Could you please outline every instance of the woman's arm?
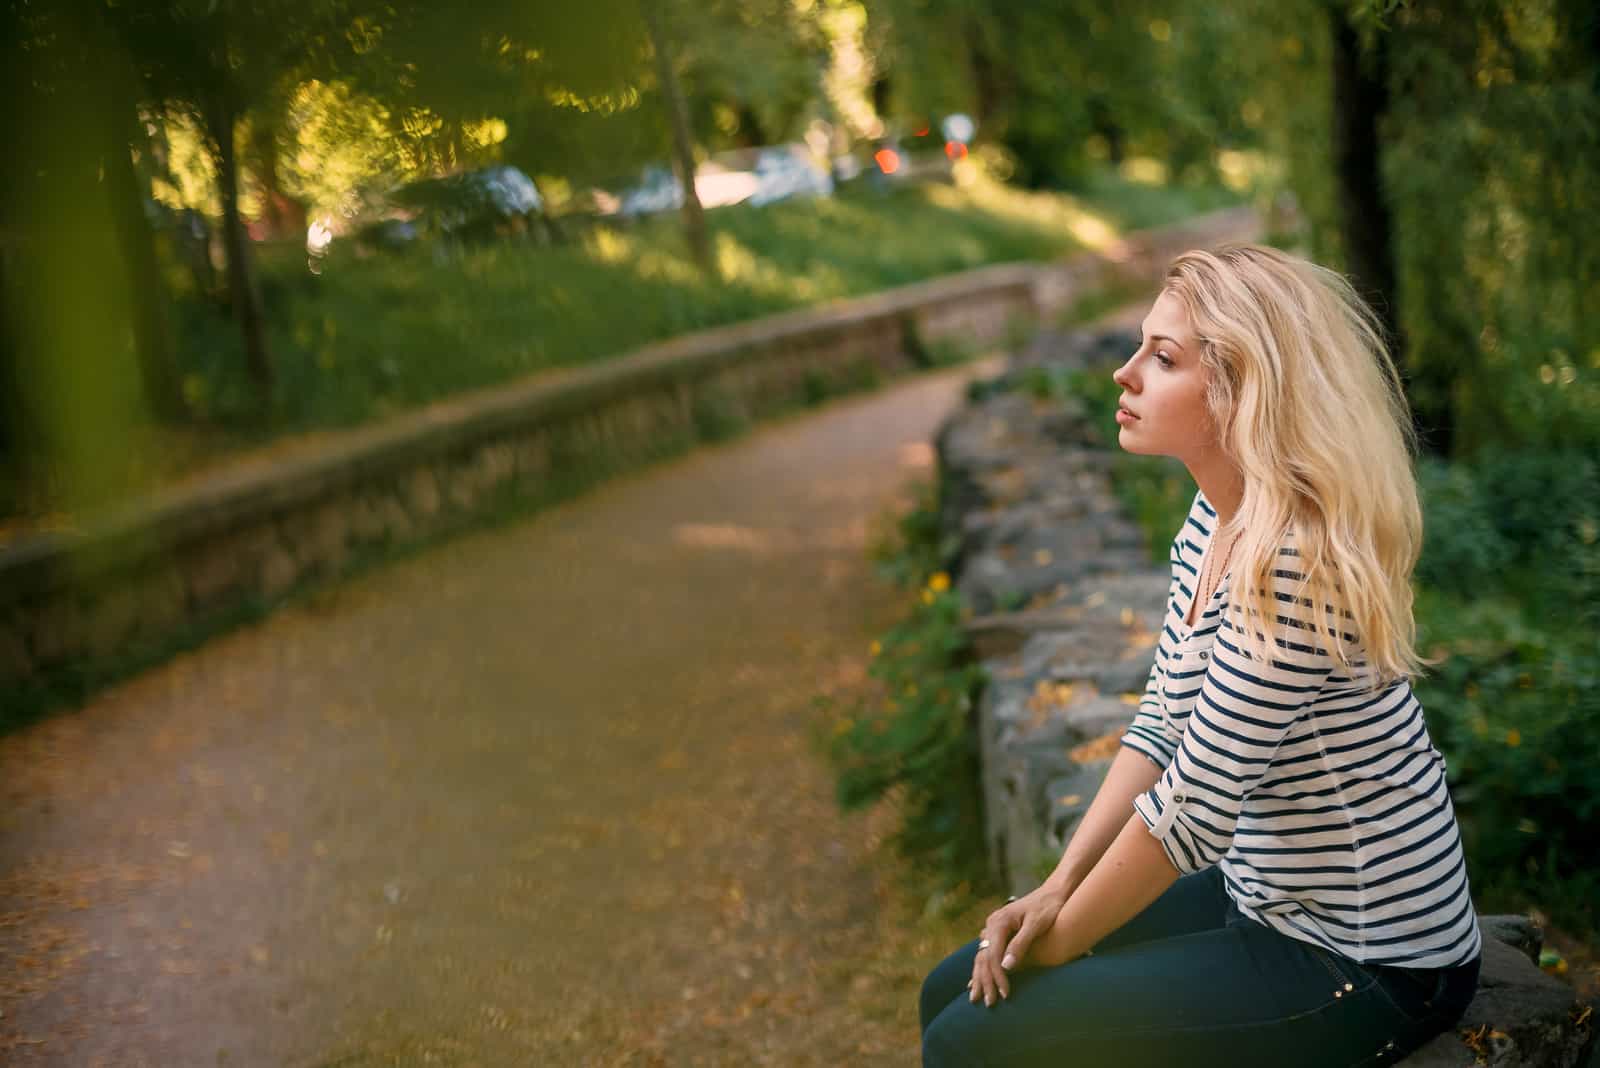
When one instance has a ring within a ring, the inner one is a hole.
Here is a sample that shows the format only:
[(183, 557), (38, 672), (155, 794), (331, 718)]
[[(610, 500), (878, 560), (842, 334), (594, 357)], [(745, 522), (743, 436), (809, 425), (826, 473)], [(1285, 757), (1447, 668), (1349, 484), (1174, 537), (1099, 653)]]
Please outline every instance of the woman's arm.
[(1045, 881), (1045, 886), (1071, 894), (1084, 880), (1123, 828), (1133, 811), (1133, 799), (1151, 789), (1162, 773), (1150, 759), (1128, 746), (1122, 746), (1119, 751), (1093, 801), (1077, 827), (1056, 868)]
[(1050, 929), (1040, 938), (1030, 953), (1030, 961), (1043, 966), (1060, 965), (1083, 955), (1161, 896), (1179, 878), (1179, 873), (1142, 818), (1135, 813), (1126, 819), (1117, 837), (1062, 907)]

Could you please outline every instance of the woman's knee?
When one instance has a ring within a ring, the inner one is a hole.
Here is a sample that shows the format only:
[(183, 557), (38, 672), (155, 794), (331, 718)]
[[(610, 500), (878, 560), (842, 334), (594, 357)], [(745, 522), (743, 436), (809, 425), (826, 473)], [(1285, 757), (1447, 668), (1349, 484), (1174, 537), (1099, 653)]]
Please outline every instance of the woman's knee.
[(922, 985), (919, 1000), (920, 1028), (925, 1031), (934, 1020), (956, 997), (967, 992), (967, 983), (971, 976), (974, 958), (977, 951), (977, 941), (975, 940), (949, 955), (929, 972)]
[[(1037, 1020), (1007, 1012), (998, 1006), (990, 1007), (960, 999), (945, 1008), (924, 1031), (922, 1037), (922, 1068), (969, 1068), (976, 1065), (1018, 1065), (1036, 1061), (1028, 1047), (1036, 1040)], [(1049, 1063), (1061, 1066), (1060, 1058), (1051, 1056)]]

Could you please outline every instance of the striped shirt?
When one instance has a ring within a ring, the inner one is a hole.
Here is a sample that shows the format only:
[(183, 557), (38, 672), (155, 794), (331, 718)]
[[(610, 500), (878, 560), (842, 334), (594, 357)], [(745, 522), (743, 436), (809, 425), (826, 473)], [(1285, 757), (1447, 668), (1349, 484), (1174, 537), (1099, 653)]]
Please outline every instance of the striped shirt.
[[(1172, 582), (1154, 666), (1136, 716), (1121, 740), (1164, 770), (1156, 784), (1133, 804), (1180, 874), (1219, 865), (1229, 895), (1243, 914), (1283, 933), (1359, 961), (1428, 969), (1466, 963), (1481, 951), (1481, 936), (1469, 892), (1463, 848), (1447, 786), (1445, 758), (1431, 743), (1421, 707), (1407, 678), (1366, 693), (1309, 631), (1309, 599), (1292, 595), (1299, 574), (1292, 532), (1285, 537), (1273, 583), (1281, 623), (1304, 630), (1305, 643), (1280, 633), (1269, 667), (1249, 658), (1240, 634), (1225, 617), (1230, 571), (1191, 628), (1183, 621), (1197, 592), (1198, 572), (1217, 516), (1199, 492), (1171, 548)], [(1367, 662), (1353, 652), (1355, 668)]]

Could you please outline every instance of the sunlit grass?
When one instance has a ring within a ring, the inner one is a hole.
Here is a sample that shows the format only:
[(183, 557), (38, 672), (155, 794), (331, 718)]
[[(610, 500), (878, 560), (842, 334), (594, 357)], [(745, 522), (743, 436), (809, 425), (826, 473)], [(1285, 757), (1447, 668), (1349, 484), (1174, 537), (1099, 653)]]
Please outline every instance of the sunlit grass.
[[(1226, 190), (1159, 187), (1129, 181), (1107, 168), (1078, 196), (1011, 188), (965, 166), (956, 184), (843, 190), (835, 197), (716, 209), (706, 214), (718, 279), (707, 279), (691, 259), (677, 213), (585, 231), (563, 245), (512, 243), (464, 249), (424, 244), (385, 254), (359, 255), (351, 241), (335, 241), (314, 274), (298, 245), (259, 246), (259, 268), (277, 381), (265, 408), (247, 376), (238, 333), (224, 311), (186, 292), (187, 274), (172, 270), (182, 389), (197, 417), (187, 426), (161, 428), (156, 442), (127, 462), (140, 470), (139, 482), (170, 481), (244, 448), (258, 447), (281, 435), (364, 423), (461, 392), (540, 372), (598, 361), (683, 333), (850, 297), (998, 262), (1044, 260), (1106, 245), (1132, 228), (1155, 225), (1239, 200)], [(0, 515), (44, 514), (56, 503), (19, 495), (0, 484)]]

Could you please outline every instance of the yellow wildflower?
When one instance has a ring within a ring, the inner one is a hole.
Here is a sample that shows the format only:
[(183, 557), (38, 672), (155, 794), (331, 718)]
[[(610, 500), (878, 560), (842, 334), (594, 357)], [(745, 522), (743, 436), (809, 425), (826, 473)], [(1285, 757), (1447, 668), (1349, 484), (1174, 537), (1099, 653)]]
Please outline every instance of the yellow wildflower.
[(1516, 747), (1520, 746), (1521, 739), (1519, 730), (1512, 728), (1507, 731), (1505, 738), (1506, 745), (1509, 747)]
[(935, 592), (943, 592), (949, 589), (950, 581), (948, 574), (941, 571), (933, 574), (929, 580), (928, 585), (929, 589)]

